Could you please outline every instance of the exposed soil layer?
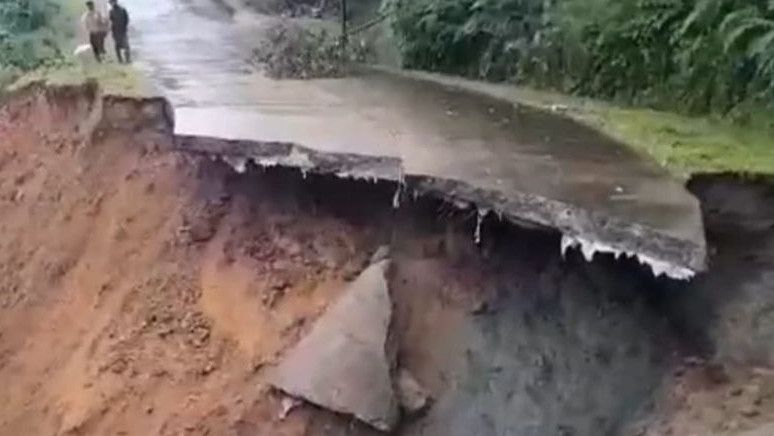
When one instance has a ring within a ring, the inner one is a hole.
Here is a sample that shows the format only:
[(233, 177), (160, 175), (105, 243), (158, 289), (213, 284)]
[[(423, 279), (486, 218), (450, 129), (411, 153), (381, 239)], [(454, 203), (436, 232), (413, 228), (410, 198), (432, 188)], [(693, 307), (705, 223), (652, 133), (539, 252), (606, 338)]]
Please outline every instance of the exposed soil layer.
[(709, 247), (712, 254), (710, 272), (699, 277), (688, 285), (666, 287), (662, 307), (669, 316), (683, 345), (698, 357), (688, 364), (674, 370), (676, 380), (661, 406), (661, 422), (647, 434), (745, 435), (758, 436), (774, 434), (774, 348), (774, 238), (774, 181), (770, 177), (725, 174), (694, 176), (688, 186), (701, 199)]
[[(0, 403), (0, 434), (232, 434), (248, 424), (240, 424), (248, 412), (257, 414), (266, 434), (283, 434), (271, 427), (279, 407), (261, 384), (261, 370), (302, 333), (307, 322), (323, 310), (349, 276), (360, 268), (377, 243), (377, 221), (362, 225), (364, 211), (355, 210), (343, 218), (330, 211), (317, 213), (315, 193), (299, 189), (303, 179), (282, 172), (238, 178), (227, 165), (162, 151), (169, 146), (153, 128), (135, 131), (99, 130), (92, 136), (87, 128), (75, 128), (77, 120), (84, 119), (97, 100), (85, 95), (61, 95), (44, 91), (16, 98), (0, 114), (1, 157), (0, 220), (4, 236), (0, 250), (0, 377), (5, 385)], [(294, 435), (320, 421), (304, 411), (283, 424)]]
[[(739, 325), (717, 329), (734, 316), (724, 308), (721, 288), (745, 301), (765, 297), (766, 251), (761, 245), (749, 269), (737, 269), (740, 251), (719, 223), (743, 223), (757, 245), (772, 231), (755, 190), (739, 189), (748, 195), (750, 208), (711, 202), (727, 195), (698, 183), (696, 192), (721, 211), (750, 212), (747, 220), (724, 213), (708, 214), (718, 271), (688, 286), (653, 279), (645, 266), (600, 255), (590, 264), (574, 251), (560, 257), (558, 233), (521, 230), (490, 215), (480, 228), (481, 244), (474, 242), (477, 215), (431, 197), (420, 197), (394, 210), (395, 184), (347, 180), (281, 168), (265, 169), (249, 165), (241, 175), (221, 160), (175, 152), (164, 104), (100, 97), (93, 87), (64, 89), (35, 89), (13, 96), (0, 111), (0, 246), (0, 384), (0, 434), (76, 435), (371, 435), (375, 432), (351, 418), (302, 404), (281, 419), (284, 398), (266, 386), (266, 372), (301, 338), (382, 245), (389, 245), (393, 264), (387, 276), (395, 311), (391, 331), (400, 367), (409, 371), (434, 399), (423, 415), (403, 418), (398, 435), (624, 435), (649, 429), (654, 436), (678, 429), (717, 429), (696, 413), (725, 398), (723, 413), (734, 414), (739, 431), (755, 427), (774, 415), (768, 394), (769, 373), (749, 365), (769, 365), (766, 322), (753, 323), (759, 333), (738, 341)], [(711, 319), (688, 316), (683, 302), (693, 297), (710, 309)], [(686, 357), (700, 337), (705, 361)], [(738, 291), (743, 278), (760, 284), (760, 290)], [(714, 189), (737, 189), (733, 182)]]
[(678, 308), (683, 322), (682, 327), (692, 339), (704, 338), (696, 345), (701, 345), (703, 353), (711, 353), (726, 361), (772, 366), (774, 362), (774, 348), (760, 345), (774, 343), (774, 227), (774, 179), (762, 177), (725, 175), (695, 176), (689, 183), (689, 188), (701, 199), (704, 218), (708, 229), (707, 238), (712, 253), (712, 273), (700, 277), (681, 293), (682, 301)]

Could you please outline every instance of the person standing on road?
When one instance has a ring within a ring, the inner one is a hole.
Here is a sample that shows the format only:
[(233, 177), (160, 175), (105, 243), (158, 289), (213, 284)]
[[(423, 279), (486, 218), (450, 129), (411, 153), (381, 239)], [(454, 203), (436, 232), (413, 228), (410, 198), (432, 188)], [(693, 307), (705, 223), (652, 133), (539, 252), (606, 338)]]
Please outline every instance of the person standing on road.
[(115, 0), (109, 0), (111, 8), (110, 13), (110, 19), (113, 39), (115, 43), (115, 49), (117, 58), (120, 63), (131, 63), (131, 53), (128, 38), (129, 15), (126, 9)]
[(86, 2), (87, 11), (83, 15), (81, 19), (83, 27), (88, 35), (89, 42), (96, 58), (97, 62), (101, 62), (105, 53), (104, 43), (107, 32), (108, 23), (103, 14), (96, 9), (94, 1), (90, 0)]

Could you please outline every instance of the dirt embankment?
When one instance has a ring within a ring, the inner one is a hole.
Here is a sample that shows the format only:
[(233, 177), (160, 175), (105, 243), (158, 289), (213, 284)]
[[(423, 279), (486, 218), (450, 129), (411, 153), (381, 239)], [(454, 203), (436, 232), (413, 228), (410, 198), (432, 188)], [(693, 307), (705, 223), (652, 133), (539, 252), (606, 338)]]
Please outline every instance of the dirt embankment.
[[(476, 216), (460, 211), (437, 198), (420, 198), (393, 210), (394, 184), (345, 180), (284, 169), (247, 168), (241, 175), (224, 162), (174, 151), (168, 108), (163, 101), (102, 98), (95, 88), (34, 89), (12, 96), (0, 110), (0, 245), (0, 410), (0, 434), (105, 435), (370, 435), (376, 433), (353, 419), (305, 405), (280, 418), (285, 398), (268, 387), (265, 374), (298, 342), (382, 245), (390, 245), (393, 265), (387, 277), (394, 308), (392, 327), (399, 365), (411, 372), (434, 399), (426, 414), (401, 420), (397, 435), (628, 435), (649, 427), (651, 434), (736, 434), (774, 419), (774, 405), (767, 391), (773, 377), (760, 368), (774, 363), (761, 345), (768, 339), (766, 294), (768, 218), (757, 219), (749, 244), (735, 245), (738, 228), (726, 233), (709, 206), (708, 221), (718, 252), (714, 272), (686, 288), (652, 278), (644, 267), (603, 256), (588, 264), (575, 252), (561, 259), (558, 234), (517, 229), (489, 218), (483, 223), (481, 246), (474, 243)], [(732, 294), (743, 300), (763, 299), (753, 318), (722, 303)], [(696, 190), (710, 205), (727, 194), (706, 187)], [(724, 210), (770, 217), (767, 210), (735, 206)], [(715, 422), (701, 414), (720, 404), (723, 412)], [(760, 334), (735, 339), (750, 324)], [(691, 307), (701, 307), (698, 317), (688, 316)], [(764, 198), (750, 193), (750, 206)]]
[[(0, 136), (4, 137), (0, 158), (0, 222), (5, 236), (0, 243), (0, 376), (5, 386), (0, 403), (0, 434), (234, 434), (247, 411), (260, 415), (266, 406), (265, 434), (282, 434), (269, 426), (277, 412), (260, 384), (261, 369), (276, 357), (336, 295), (343, 281), (359, 268), (376, 243), (372, 228), (314, 212), (314, 196), (292, 196), (297, 181), (282, 174), (237, 178), (228, 166), (169, 152), (168, 136), (154, 129), (118, 130), (86, 124), (100, 101), (94, 94), (40, 90), (14, 98), (0, 113)], [(140, 116), (158, 109), (155, 105), (123, 106), (116, 102), (104, 112)], [(286, 426), (301, 429), (308, 425), (302, 415)]]
[(667, 286), (662, 308), (673, 324), (675, 332), (689, 352), (701, 357), (686, 368), (676, 368), (676, 382), (665, 396), (660, 415), (661, 423), (654, 426), (651, 435), (673, 434), (765, 436), (774, 433), (774, 352), (771, 345), (774, 338), (774, 227), (774, 181), (769, 177), (721, 174), (695, 176), (687, 185), (701, 200), (711, 258), (710, 272), (683, 286)]

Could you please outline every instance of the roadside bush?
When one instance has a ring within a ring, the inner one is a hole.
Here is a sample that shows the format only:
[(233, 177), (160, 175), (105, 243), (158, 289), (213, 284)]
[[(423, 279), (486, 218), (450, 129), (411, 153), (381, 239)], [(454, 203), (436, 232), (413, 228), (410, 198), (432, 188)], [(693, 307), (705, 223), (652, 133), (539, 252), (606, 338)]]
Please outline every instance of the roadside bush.
[(272, 15), (280, 15), (290, 17), (312, 17), (316, 18), (331, 17), (336, 17), (340, 13), (339, 4), (339, 0), (248, 0), (247, 4), (260, 13)]
[(12, 34), (30, 32), (43, 27), (46, 23), (47, 17), (54, 5), (46, 0), (6, 0), (0, 4), (0, 22), (3, 30)]
[(57, 5), (47, 0), (5, 0), (0, 5), (0, 65), (4, 71), (4, 75), (8, 75), (10, 71), (25, 71), (59, 62), (62, 57), (60, 49), (46, 27), (50, 18), (59, 11)]
[(493, 80), (504, 80), (541, 86), (578, 94), (659, 107), (674, 108), (695, 113), (719, 112), (726, 114), (753, 104), (770, 106), (774, 100), (774, 1), (766, 0), (390, 0), (393, 28), (399, 39), (404, 64), (409, 67), (442, 71)]
[(412, 67), (459, 72), (469, 75), (502, 80), (518, 72), (519, 65), (524, 66), (531, 50), (535, 49), (544, 31), (550, 31), (549, 26), (543, 26), (543, 0), (396, 0), (389, 6), (394, 10), (393, 27), (400, 40), (400, 47), (406, 64)]
[(351, 64), (363, 60), (365, 56), (365, 52), (361, 44), (349, 44), (345, 47), (341, 42), (340, 38), (323, 30), (315, 31), (306, 29), (295, 23), (282, 21), (268, 28), (264, 37), (260, 38), (262, 44), (254, 50), (253, 57), (254, 64), (265, 71), (268, 76), (278, 79), (307, 79), (340, 77), (346, 75)]

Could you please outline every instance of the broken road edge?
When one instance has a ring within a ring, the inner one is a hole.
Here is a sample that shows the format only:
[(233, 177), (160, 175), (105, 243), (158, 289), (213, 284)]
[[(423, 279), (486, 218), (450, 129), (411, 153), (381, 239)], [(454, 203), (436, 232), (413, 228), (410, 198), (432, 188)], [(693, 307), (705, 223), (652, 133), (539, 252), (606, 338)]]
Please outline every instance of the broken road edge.
[(202, 136), (174, 134), (174, 111), (169, 101), (162, 97), (138, 97), (104, 94), (95, 83), (87, 82), (81, 85), (51, 85), (36, 82), (4, 96), (0, 101), (0, 105), (20, 94), (32, 93), (47, 100), (52, 105), (62, 105), (63, 97), (82, 99), (88, 103), (90, 115), (84, 123), (85, 134), (108, 134), (112, 131), (152, 129), (178, 152), (201, 155), (228, 163), (236, 172), (244, 172), (250, 163), (262, 168), (279, 166), (298, 170), (304, 176), (311, 173), (349, 179), (395, 184), (394, 207), (399, 208), (403, 200), (423, 196), (439, 199), (461, 210), (477, 210), (478, 224), (474, 237), (479, 243), (481, 222), (490, 215), (515, 226), (560, 232), (561, 236), (560, 250), (564, 253), (571, 248), (579, 248), (588, 262), (599, 252), (634, 258), (651, 269), (655, 276), (663, 276), (679, 280), (688, 280), (707, 269), (707, 252), (704, 237), (697, 240), (678, 238), (639, 223), (625, 221), (565, 202), (526, 192), (506, 196), (503, 192), (477, 187), (460, 180), (408, 173), (401, 159), (393, 157), (323, 152), (294, 143), (267, 141), (236, 140)]
[(477, 210), (478, 224), (474, 237), (479, 243), (481, 222), (490, 214), (501, 220), (521, 227), (554, 230), (562, 234), (560, 249), (564, 255), (569, 248), (579, 248), (588, 262), (599, 252), (634, 258), (651, 268), (654, 275), (680, 280), (687, 280), (706, 270), (706, 246), (703, 239), (699, 242), (676, 238), (638, 223), (627, 222), (567, 203), (526, 192), (508, 196), (499, 191), (479, 188), (463, 181), (418, 174), (407, 173), (401, 158), (343, 153), (323, 152), (293, 143), (268, 141), (239, 140), (189, 135), (175, 135), (176, 150), (203, 155), (226, 162), (237, 172), (243, 173), (250, 164), (264, 168), (277, 166), (297, 169), (305, 176), (311, 173), (365, 181), (394, 183), (396, 189), (393, 204), (397, 209), (405, 198), (427, 196), (443, 200), (459, 210)]

